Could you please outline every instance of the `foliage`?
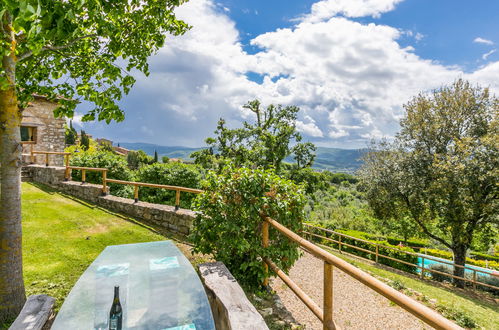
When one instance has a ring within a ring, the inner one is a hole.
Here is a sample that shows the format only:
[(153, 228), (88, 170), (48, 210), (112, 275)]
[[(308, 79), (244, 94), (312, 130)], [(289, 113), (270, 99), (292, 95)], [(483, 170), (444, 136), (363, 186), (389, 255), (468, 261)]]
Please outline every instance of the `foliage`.
[[(136, 181), (143, 182), (192, 188), (199, 188), (202, 175), (200, 168), (198, 166), (185, 164), (177, 162), (169, 163), (155, 163), (141, 167), (136, 173)], [(139, 200), (149, 202), (163, 204), (175, 205), (175, 191), (164, 189), (141, 187), (139, 191)], [(181, 193), (180, 204), (181, 207), (190, 209), (192, 202), (196, 196), (192, 193)]]
[[(391, 245), (386, 241), (363, 239), (367, 242), (357, 240), (353, 238), (343, 236), (340, 241), (372, 252), (363, 251), (352, 247), (342, 245), (341, 250), (371, 260), (375, 260), (375, 255), (376, 249), (375, 244), (378, 244), (378, 251), (379, 255), (384, 255), (410, 263), (414, 264), (414, 266), (409, 265), (385, 258), (381, 257), (378, 258), (378, 262), (385, 265), (408, 272), (414, 273), (416, 272), (417, 256), (401, 252), (414, 252), (414, 250), (408, 247), (403, 247)], [(339, 235), (324, 231), (319, 228), (315, 228), (307, 227), (307, 229), (313, 233), (333, 239), (338, 241)], [(339, 249), (339, 244), (323, 239), (315, 237), (311, 237), (312, 241), (318, 242), (336, 249)], [(341, 233), (350, 236), (354, 236), (359, 232), (353, 231), (346, 231), (342, 230)]]
[[(499, 262), (491, 260), (492, 261), (478, 260), (470, 258), (466, 258), (466, 263), (472, 265), (478, 266), (480, 267), (494, 269), (499, 270)], [(438, 257), (443, 259), (452, 260), (453, 260), (453, 254), (452, 252), (434, 249), (425, 249), (423, 252), (428, 255)]]
[(165, 163), (169, 163), (170, 158), (167, 156), (162, 156), (162, 162)]
[(127, 159), (128, 167), (133, 170), (136, 170), (142, 167), (142, 166), (149, 165), (154, 163), (154, 158), (146, 154), (144, 151), (140, 150), (136, 151), (132, 150), (127, 154)]
[[(208, 168), (222, 168), (228, 158), (237, 166), (248, 166), (270, 168), (275, 168), (278, 173), (283, 160), (293, 152), (298, 167), (302, 168), (311, 166), (315, 157), (316, 147), (311, 143), (300, 143), (302, 137), (296, 129), (296, 122), (299, 108), (295, 106), (282, 107), (281, 105), (276, 106), (271, 104), (265, 109), (261, 108), (259, 100), (252, 100), (242, 107), (256, 115), (256, 123), (253, 124), (245, 121), (242, 128), (230, 129), (226, 127), (226, 121), (221, 118), (215, 131), (216, 138), (206, 138), (208, 148), (197, 151), (191, 154), (196, 163)], [(292, 147), (293, 141), (297, 143)]]
[(495, 261), (499, 262), (499, 255), (491, 255), (483, 253), (472, 251), (471, 253), (472, 259), (479, 260), (484, 260)]
[(231, 272), (236, 278), (252, 288), (256, 288), (260, 286), (265, 276), (262, 264), (261, 258), (267, 257), (277, 264), (283, 271), (287, 272), (299, 256), (298, 246), (285, 237), (270, 226), (270, 247), (263, 249), (262, 244), (262, 221), (260, 211), (297, 233), (301, 230), (304, 213), (305, 198), (302, 189), (291, 181), (280, 178), (272, 170), (237, 168), (233, 165), (228, 165), (218, 174), (212, 171), (208, 173), (207, 178), (202, 184), (204, 191), (195, 201), (195, 210), (200, 212), (194, 222), (193, 231), (191, 238), (195, 246), (194, 251), (213, 255), (215, 259), (224, 262)]
[(156, 163), (158, 162), (158, 154), (156, 150), (154, 152), (154, 159), (153, 157), (154, 163)]
[[(452, 274), (453, 272), (453, 268), (452, 266), (439, 263), (433, 263), (428, 266), (428, 269), (433, 270), (434, 270), (448, 274)], [(442, 274), (434, 272), (430, 272), (431, 276), (432, 279), (441, 282), (445, 281), (449, 281), (449, 283), (452, 279), (452, 277)]]
[[(133, 181), (133, 174), (128, 168), (125, 159), (113, 153), (104, 151), (82, 151), (84, 152), (74, 153), (70, 160), (70, 164), (73, 166), (103, 168), (108, 168), (107, 178), (111, 179)], [(125, 185), (109, 183), (110, 193), (117, 196), (130, 198), (133, 192), (133, 188), (129, 186)], [(86, 171), (86, 182), (100, 184), (102, 183), (102, 173), (100, 172)], [(74, 180), (81, 181), (81, 171), (77, 170), (73, 170), (72, 176)]]
[(77, 132), (74, 128), (72, 124), (72, 121), (70, 121), (69, 128), (66, 124), (65, 129), (65, 145), (70, 146), (75, 144), (78, 138)]
[[(121, 99), (123, 93), (128, 93), (135, 80), (130, 74), (133, 68), (148, 74), (147, 58), (164, 45), (168, 34), (181, 35), (189, 28), (185, 23), (176, 19), (173, 9), (184, 1), (161, 0), (129, 1), (45, 1), (33, 0), (11, 1), (2, 0), (1, 23), (8, 28), (2, 29), (3, 41), (0, 46), (2, 56), (10, 56), (12, 51), (16, 54), (15, 71), (17, 96), (23, 109), (34, 93), (50, 97), (63, 96), (61, 102), (62, 106), (56, 113), (72, 117), (76, 102), (72, 101), (77, 95), (96, 106), (83, 116), (83, 120), (123, 120), (124, 116), (115, 101)], [(0, 69), (0, 86), (7, 84), (5, 68)], [(13, 29), (13, 35), (8, 34), (9, 29)]]
[(318, 223), (330, 229), (340, 228), (375, 232), (382, 228), (378, 228), (375, 220), (372, 216), (369, 208), (361, 193), (356, 190), (355, 186), (335, 185), (325, 189), (319, 189), (309, 196), (309, 203), (306, 210), (308, 214), (308, 218), (313, 222)]
[[(415, 97), (405, 106), (406, 114), (401, 121), (401, 130), (393, 143), (379, 143), (365, 158), (360, 173), (367, 200), (377, 216), (386, 219), (398, 219), (401, 215), (409, 217), (426, 235), (453, 250), (455, 262), (461, 265), (465, 263), (465, 255), (476, 233), (488, 229), (488, 223), (497, 225), (499, 187), (496, 183), (499, 176), (499, 99), (489, 95), (488, 89), (473, 86), (462, 80), (457, 80), (454, 84), (434, 91), (431, 95), (421, 94)], [(462, 270), (456, 267), (456, 275), (462, 276)], [(456, 281), (456, 285), (463, 286), (462, 281)]]
[(99, 144), (99, 148), (100, 150), (114, 153), (114, 149), (111, 142), (109, 141), (104, 140), (100, 140), (98, 144)]
[(86, 134), (84, 130), (81, 130), (80, 135), (80, 146), (81, 146), (83, 150), (88, 150), (90, 145), (90, 139), (87, 134)]

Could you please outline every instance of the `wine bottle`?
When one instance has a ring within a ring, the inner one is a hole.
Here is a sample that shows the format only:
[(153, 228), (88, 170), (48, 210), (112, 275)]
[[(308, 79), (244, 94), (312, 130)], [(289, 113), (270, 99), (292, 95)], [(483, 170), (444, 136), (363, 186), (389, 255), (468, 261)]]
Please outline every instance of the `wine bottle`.
[(114, 296), (113, 303), (110, 310), (109, 325), (109, 330), (121, 330), (122, 328), (122, 318), (123, 314), (121, 304), (119, 298), (119, 286), (115, 286), (114, 289)]

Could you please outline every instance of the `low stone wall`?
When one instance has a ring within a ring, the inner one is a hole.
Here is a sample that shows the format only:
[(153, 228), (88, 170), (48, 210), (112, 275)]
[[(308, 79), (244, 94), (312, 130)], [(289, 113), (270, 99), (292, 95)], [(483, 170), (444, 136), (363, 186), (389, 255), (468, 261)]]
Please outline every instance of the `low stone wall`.
[(64, 181), (65, 168), (39, 165), (28, 165), (27, 168), (29, 170), (34, 182), (45, 184), (67, 194), (95, 204), (102, 207), (140, 220), (154, 226), (159, 226), (171, 231), (184, 235), (189, 235), (193, 221), (196, 215), (194, 211), (183, 209), (175, 210), (174, 206), (149, 203), (140, 201), (136, 202), (132, 199), (128, 199), (109, 195), (103, 196), (102, 185), (69, 181)]

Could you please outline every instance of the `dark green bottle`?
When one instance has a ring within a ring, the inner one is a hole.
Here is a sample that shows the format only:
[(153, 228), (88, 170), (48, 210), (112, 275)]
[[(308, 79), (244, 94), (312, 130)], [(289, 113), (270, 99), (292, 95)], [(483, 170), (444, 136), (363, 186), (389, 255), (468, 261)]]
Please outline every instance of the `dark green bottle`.
[(113, 303), (110, 310), (109, 325), (109, 330), (121, 330), (122, 328), (122, 318), (123, 314), (121, 304), (119, 298), (119, 286), (115, 286), (114, 289), (114, 296)]

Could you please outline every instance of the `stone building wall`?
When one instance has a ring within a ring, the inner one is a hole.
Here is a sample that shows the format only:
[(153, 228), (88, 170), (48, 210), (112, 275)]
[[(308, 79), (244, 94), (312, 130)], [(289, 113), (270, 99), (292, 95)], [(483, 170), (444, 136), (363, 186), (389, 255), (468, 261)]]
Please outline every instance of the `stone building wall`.
[[(57, 108), (58, 104), (48, 100), (41, 96), (35, 96), (35, 98), (23, 112), (23, 116), (21, 126), (30, 127), (34, 128), (33, 141), (32, 145), (35, 151), (54, 151), (63, 152), (65, 147), (65, 128), (64, 130), (65, 119), (61, 118), (55, 118), (53, 112)], [(56, 166), (62, 166), (65, 158), (61, 155), (50, 155), (50, 164)], [(31, 144), (23, 144), (23, 161), (30, 164), (31, 160), (29, 156)], [(35, 164), (45, 164), (45, 155), (37, 155)]]
[(109, 195), (103, 196), (102, 185), (69, 181), (64, 181), (65, 167), (47, 166), (35, 164), (25, 167), (29, 170), (34, 182), (40, 183), (51, 186), (64, 193), (92, 203), (112, 211), (120, 213), (140, 220), (152, 226), (156, 226), (183, 235), (189, 235), (192, 227), (193, 221), (196, 216), (195, 212), (190, 210), (182, 209), (175, 210), (174, 206), (141, 202), (136, 202), (132, 199), (128, 199)]

